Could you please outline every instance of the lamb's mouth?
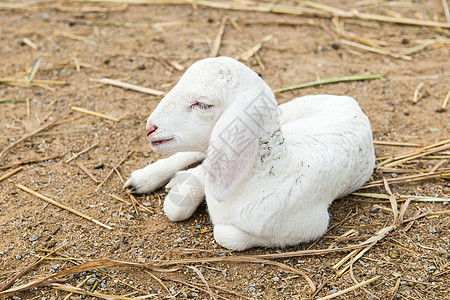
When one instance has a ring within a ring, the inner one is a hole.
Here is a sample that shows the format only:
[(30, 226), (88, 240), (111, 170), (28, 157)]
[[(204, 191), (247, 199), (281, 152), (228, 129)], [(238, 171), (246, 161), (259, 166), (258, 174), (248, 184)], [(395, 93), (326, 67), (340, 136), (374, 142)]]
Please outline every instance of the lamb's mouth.
[(159, 146), (167, 143), (173, 140), (173, 138), (167, 138), (169, 139), (164, 139), (154, 140), (150, 142), (153, 147)]

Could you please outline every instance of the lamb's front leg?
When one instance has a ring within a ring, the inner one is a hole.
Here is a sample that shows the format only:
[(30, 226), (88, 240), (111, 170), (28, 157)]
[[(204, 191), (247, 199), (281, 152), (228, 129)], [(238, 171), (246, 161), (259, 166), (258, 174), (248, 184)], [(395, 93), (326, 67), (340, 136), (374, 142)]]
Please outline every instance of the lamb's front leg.
[(178, 171), (182, 170), (192, 164), (202, 161), (205, 157), (204, 153), (196, 152), (179, 152), (167, 158), (159, 160), (141, 169), (133, 171), (124, 186), (124, 188), (128, 188), (139, 193), (150, 193), (166, 184)]
[(164, 212), (169, 219), (173, 221), (182, 221), (188, 219), (195, 211), (205, 197), (205, 191), (204, 187), (205, 183), (205, 171), (204, 166), (200, 165), (186, 171), (177, 172), (170, 182), (166, 186), (166, 188), (170, 188), (170, 192), (167, 195), (164, 202)]

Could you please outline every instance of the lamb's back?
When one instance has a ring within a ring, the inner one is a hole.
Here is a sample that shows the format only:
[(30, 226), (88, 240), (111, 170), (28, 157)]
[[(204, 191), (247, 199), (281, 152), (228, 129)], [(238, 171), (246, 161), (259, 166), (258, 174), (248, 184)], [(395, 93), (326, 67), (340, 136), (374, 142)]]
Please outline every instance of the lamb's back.
[(301, 97), (280, 106), (281, 114), (282, 130), (288, 146), (290, 156), (299, 163), (303, 171), (303, 183), (308, 186), (328, 185), (328, 189), (335, 190), (336, 198), (344, 196), (363, 185), (370, 177), (373, 171), (375, 160), (370, 122), (357, 103), (353, 98), (342, 96), (318, 95)]

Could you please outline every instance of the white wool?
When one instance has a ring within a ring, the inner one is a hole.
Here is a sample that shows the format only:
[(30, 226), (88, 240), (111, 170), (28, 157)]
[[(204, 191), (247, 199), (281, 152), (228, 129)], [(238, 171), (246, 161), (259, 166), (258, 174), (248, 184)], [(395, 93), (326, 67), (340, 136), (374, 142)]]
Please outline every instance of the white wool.
[[(164, 207), (166, 214), (171, 220), (178, 221), (189, 218), (205, 197), (212, 222), (216, 241), (224, 247), (235, 250), (242, 250), (256, 246), (283, 247), (313, 240), (324, 234), (329, 222), (328, 207), (334, 199), (344, 196), (361, 187), (371, 177), (375, 160), (370, 123), (356, 101), (350, 97), (325, 95), (305, 96), (278, 106), (271, 90), (257, 74), (244, 65), (230, 58), (220, 57), (202, 60), (192, 65), (150, 116), (147, 125), (158, 127), (149, 137), (153, 150), (162, 153), (181, 152), (133, 173), (125, 186), (142, 193), (150, 192), (160, 187), (174, 177), (167, 187), (172, 189), (166, 198)], [(203, 161), (200, 165), (192, 170), (180, 171), (191, 164)], [(197, 102), (208, 105), (208, 109), (198, 109)], [(153, 142), (161, 140), (169, 140), (160, 144)]]

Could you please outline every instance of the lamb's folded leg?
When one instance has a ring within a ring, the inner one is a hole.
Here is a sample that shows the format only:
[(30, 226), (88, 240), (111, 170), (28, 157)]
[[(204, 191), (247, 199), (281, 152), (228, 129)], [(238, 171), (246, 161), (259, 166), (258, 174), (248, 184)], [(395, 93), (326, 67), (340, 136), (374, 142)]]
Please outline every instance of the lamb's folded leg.
[(260, 246), (268, 246), (266, 242), (262, 239), (245, 232), (235, 226), (231, 225), (225, 225), (219, 224), (214, 226), (214, 237), (217, 243), (223, 247), (233, 250), (238, 251), (242, 251), (253, 247)]
[(142, 169), (136, 170), (131, 173), (130, 177), (125, 184), (123, 188), (128, 188), (140, 193), (150, 193), (166, 184), (178, 171), (182, 170), (190, 165), (204, 160), (205, 156), (202, 152), (179, 152), (167, 158), (159, 160)]
[(167, 184), (166, 188), (170, 188), (170, 191), (167, 195), (164, 202), (164, 212), (169, 219), (173, 221), (182, 221), (188, 219), (195, 211), (205, 197), (205, 192), (204, 188), (206, 171), (202, 165), (197, 166), (197, 167), (184, 171), (177, 172), (170, 182)]

